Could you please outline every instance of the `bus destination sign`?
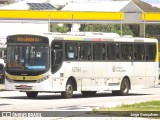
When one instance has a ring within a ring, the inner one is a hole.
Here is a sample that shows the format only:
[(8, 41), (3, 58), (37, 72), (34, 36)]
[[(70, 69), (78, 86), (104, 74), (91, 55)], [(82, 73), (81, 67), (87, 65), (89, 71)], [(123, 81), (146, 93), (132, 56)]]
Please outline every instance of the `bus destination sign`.
[(7, 42), (10, 43), (49, 43), (49, 42), (48, 38), (40, 36), (38, 36), (32, 35), (34, 36), (28, 35), (12, 35), (14, 36), (10, 36), (7, 38)]
[(36, 37), (17, 37), (16, 41), (19, 42), (42, 42), (42, 38)]

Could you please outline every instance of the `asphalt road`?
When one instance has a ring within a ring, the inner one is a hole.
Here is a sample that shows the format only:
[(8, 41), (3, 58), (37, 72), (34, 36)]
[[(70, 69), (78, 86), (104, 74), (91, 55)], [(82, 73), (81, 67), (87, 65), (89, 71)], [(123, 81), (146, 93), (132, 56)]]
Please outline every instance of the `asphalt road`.
[[(56, 93), (39, 93), (38, 97), (34, 99), (31, 99), (27, 98), (26, 94), (22, 92), (14, 91), (1, 91), (0, 94), (0, 111), (26, 111), (84, 111), (91, 111), (94, 109), (101, 107), (111, 107), (123, 104), (130, 104), (147, 101), (156, 100), (160, 100), (160, 86), (156, 88), (132, 90), (131, 89), (128, 96), (114, 96), (109, 92), (101, 92), (97, 93), (97, 95), (93, 97), (85, 97), (81, 94), (77, 92), (75, 92), (73, 98), (69, 99), (66, 99), (62, 98), (60, 94)], [(58, 112), (54, 113), (57, 114), (57, 113)]]
[(19, 110), (23, 111), (28, 111), (32, 110), (39, 111), (44, 110), (42, 111), (55, 110), (77, 110), (81, 109), (92, 110), (93, 108), (102, 107), (109, 107), (116, 106), (122, 104), (129, 104), (146, 101), (155, 100), (160, 100), (160, 87), (158, 88), (142, 89), (134, 90), (130, 90), (129, 95), (127, 96), (114, 96), (110, 93), (112, 92), (100, 92), (95, 95), (97, 96), (91, 97), (85, 97), (81, 94), (77, 92), (75, 92), (73, 98), (69, 99), (63, 99), (59, 93), (39, 93), (37, 98), (33, 99), (29, 99), (24, 92), (12, 91), (1, 91), (0, 94), (0, 110), (6, 110), (19, 111)]

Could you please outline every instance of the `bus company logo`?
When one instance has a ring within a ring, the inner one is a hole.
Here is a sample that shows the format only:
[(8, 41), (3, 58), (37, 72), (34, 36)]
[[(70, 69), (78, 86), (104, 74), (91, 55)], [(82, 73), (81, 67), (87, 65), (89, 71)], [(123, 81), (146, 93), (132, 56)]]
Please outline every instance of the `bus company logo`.
[(2, 112), (2, 117), (12, 117), (11, 112)]

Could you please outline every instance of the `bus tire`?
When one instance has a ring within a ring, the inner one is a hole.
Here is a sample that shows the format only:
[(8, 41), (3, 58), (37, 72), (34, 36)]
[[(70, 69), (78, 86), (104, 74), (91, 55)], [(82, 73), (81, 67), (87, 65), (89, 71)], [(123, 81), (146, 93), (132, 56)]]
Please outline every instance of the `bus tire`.
[(85, 96), (94, 96), (95, 95), (97, 91), (81, 91), (81, 93)]
[(128, 78), (124, 78), (121, 83), (120, 91), (120, 95), (124, 96), (128, 95), (129, 90), (130, 86), (129, 88), (129, 82)]
[(28, 98), (36, 98), (38, 94), (38, 92), (34, 91), (35, 92), (31, 91), (28, 91), (30, 92), (26, 92)]
[(73, 85), (71, 81), (68, 81), (66, 85), (66, 88), (64, 92), (61, 92), (62, 97), (65, 98), (72, 98), (73, 94)]
[(120, 90), (116, 91), (112, 91), (112, 94), (115, 95), (119, 95), (124, 96), (128, 95), (129, 90), (130, 86), (129, 87), (129, 82), (128, 78), (123, 78), (123, 81), (122, 79)]

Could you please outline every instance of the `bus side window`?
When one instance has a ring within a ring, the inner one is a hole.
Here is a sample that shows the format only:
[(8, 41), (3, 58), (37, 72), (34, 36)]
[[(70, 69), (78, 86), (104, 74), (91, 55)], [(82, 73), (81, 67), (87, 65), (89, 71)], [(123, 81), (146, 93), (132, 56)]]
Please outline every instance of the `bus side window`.
[(156, 45), (154, 44), (150, 44), (146, 45), (146, 60), (150, 60), (154, 61), (156, 58)]
[(80, 54), (79, 55), (81, 56), (79, 56), (81, 60), (91, 60), (92, 59), (91, 52), (91, 43), (80, 43)]
[(76, 43), (75, 43), (70, 42), (66, 43), (66, 59), (71, 59), (69, 60), (73, 59), (77, 59), (78, 57), (78, 44)]
[(121, 59), (124, 60), (132, 60), (133, 56), (133, 49), (132, 44), (121, 44)]
[(115, 43), (111, 43), (107, 45), (107, 54), (108, 60), (119, 60), (119, 44)]
[(134, 47), (134, 59), (137, 60), (145, 60), (145, 46), (142, 44), (135, 44)]
[(105, 44), (103, 43), (93, 43), (93, 60), (104, 60), (106, 56), (105, 55)]

